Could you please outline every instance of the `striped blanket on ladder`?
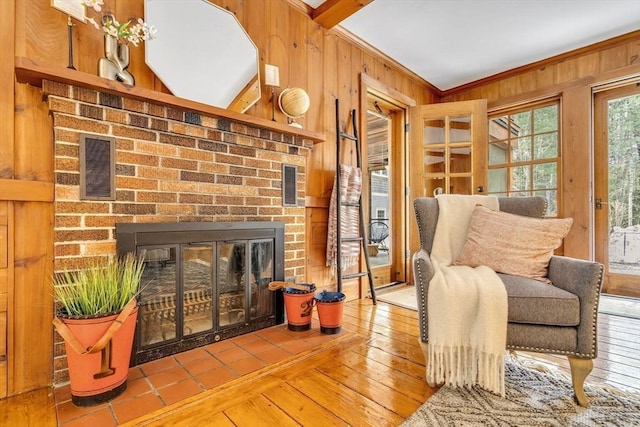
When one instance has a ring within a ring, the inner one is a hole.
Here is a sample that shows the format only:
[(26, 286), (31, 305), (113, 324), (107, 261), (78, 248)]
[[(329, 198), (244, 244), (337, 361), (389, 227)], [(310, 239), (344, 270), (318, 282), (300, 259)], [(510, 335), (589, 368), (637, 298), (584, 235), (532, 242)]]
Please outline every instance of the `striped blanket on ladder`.
[[(341, 225), (340, 230), (342, 238), (359, 236), (359, 208), (352, 206), (344, 206), (338, 203), (336, 191), (337, 189), (335, 179), (330, 202), (327, 239), (326, 266), (330, 266), (333, 276), (336, 272), (338, 251), (337, 244), (337, 208), (341, 208)], [(362, 186), (362, 174), (360, 168), (348, 165), (340, 164), (341, 201), (345, 203), (358, 203), (360, 199)], [(343, 242), (340, 252), (341, 260), (341, 267), (345, 270), (358, 264), (360, 252), (360, 242), (355, 241), (353, 242)]]

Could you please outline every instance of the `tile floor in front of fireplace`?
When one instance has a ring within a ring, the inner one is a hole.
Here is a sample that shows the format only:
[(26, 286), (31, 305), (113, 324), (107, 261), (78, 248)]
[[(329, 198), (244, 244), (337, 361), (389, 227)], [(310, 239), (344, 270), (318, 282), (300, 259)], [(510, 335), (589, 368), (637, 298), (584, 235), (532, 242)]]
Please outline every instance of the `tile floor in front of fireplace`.
[(317, 318), (314, 317), (311, 330), (302, 332), (293, 332), (288, 330), (286, 323), (244, 335), (239, 336), (133, 367), (129, 371), (127, 389), (123, 394), (106, 403), (90, 407), (77, 407), (71, 401), (70, 386), (55, 388), (54, 393), (58, 426), (70, 427), (81, 426), (101, 427), (114, 426), (131, 420), (220, 385), (271, 364), (277, 363), (333, 339), (335, 335), (321, 334)]

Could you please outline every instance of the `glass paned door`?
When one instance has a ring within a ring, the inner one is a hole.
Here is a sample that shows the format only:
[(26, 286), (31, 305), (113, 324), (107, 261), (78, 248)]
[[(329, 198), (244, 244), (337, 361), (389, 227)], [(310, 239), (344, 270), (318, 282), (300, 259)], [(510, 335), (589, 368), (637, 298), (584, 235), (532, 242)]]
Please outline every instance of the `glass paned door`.
[(485, 192), (487, 159), (486, 151), (487, 135), (486, 100), (469, 101), (418, 106), (413, 109), (411, 127), (411, 180), (410, 184), (412, 198), (421, 197), (431, 197), (441, 193), (450, 194), (473, 194)]
[[(383, 94), (371, 92), (366, 88), (366, 109), (361, 114), (363, 126), (362, 160), (364, 232), (366, 239), (365, 247), (371, 269), (374, 287), (382, 287), (392, 283), (403, 282), (407, 279), (406, 236), (406, 175), (407, 107), (396, 100)], [(362, 259), (361, 272), (366, 270), (364, 259)], [(365, 277), (361, 284), (369, 284)], [(369, 291), (362, 288), (363, 293)]]
[(368, 249), (372, 268), (376, 268), (389, 265), (392, 258), (390, 238), (393, 226), (390, 216), (390, 204), (393, 194), (390, 180), (392, 167), (391, 132), (392, 121), (388, 115), (374, 111), (367, 111), (367, 171), (369, 195), (368, 205), (369, 211), (366, 216), (368, 220), (367, 225)]
[(640, 297), (640, 86), (632, 84), (598, 93), (595, 97), (595, 154), (594, 200), (596, 247), (596, 259), (605, 265), (604, 292), (628, 296)]
[(446, 116), (425, 120), (423, 130), (423, 158), (425, 159), (422, 172), (427, 196), (443, 193), (472, 194), (470, 190), (472, 173), (471, 158), (472, 149), (471, 126), (471, 114), (454, 117)]
[[(486, 100), (467, 101), (416, 106), (411, 109), (409, 172), (410, 200), (420, 197), (432, 197), (438, 194), (487, 194), (487, 145), (488, 133), (487, 104)], [(410, 253), (415, 252), (419, 246), (418, 232), (416, 222), (410, 220)]]

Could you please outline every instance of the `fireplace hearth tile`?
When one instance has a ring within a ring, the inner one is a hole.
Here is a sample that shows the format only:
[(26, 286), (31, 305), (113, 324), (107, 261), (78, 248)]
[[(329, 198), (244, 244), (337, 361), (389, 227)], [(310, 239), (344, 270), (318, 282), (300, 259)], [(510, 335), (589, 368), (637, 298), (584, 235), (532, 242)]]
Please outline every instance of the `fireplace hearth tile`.
[(215, 357), (221, 361), (226, 364), (230, 364), (235, 362), (239, 360), (247, 358), (251, 356), (251, 353), (239, 347), (234, 347), (236, 348), (231, 348), (224, 351), (215, 353)]
[(156, 373), (147, 377), (147, 380), (150, 381), (153, 386), (158, 389), (167, 386), (171, 384), (177, 383), (188, 378), (189, 374), (180, 366), (176, 365), (176, 366), (170, 368)]
[(195, 395), (203, 391), (203, 388), (193, 378), (187, 378), (187, 379), (160, 389), (157, 391), (166, 405), (170, 405)]
[(314, 345), (304, 340), (299, 339), (295, 339), (281, 344), (281, 348), (292, 353), (297, 353), (308, 350), (314, 346)]
[(257, 357), (262, 360), (268, 364), (272, 364), (280, 362), (288, 358), (292, 355), (291, 353), (278, 347), (273, 347), (268, 350), (256, 354), (256, 358)]
[(328, 342), (332, 340), (332, 338), (330, 334), (319, 334), (317, 335), (311, 336), (304, 338), (304, 341), (308, 343), (313, 346), (320, 345)]
[(57, 414), (58, 424), (68, 422), (77, 418), (83, 417), (100, 410), (104, 410), (108, 404), (104, 403), (100, 405), (91, 407), (80, 407), (73, 404), (71, 400), (57, 405)]
[(250, 343), (261, 339), (254, 334), (244, 334), (246, 335), (242, 335), (231, 338), (231, 341), (238, 346), (243, 347)]
[(190, 374), (195, 376), (201, 374), (210, 370), (216, 368), (223, 366), (223, 363), (214, 357), (210, 356), (201, 359), (193, 360), (189, 361), (182, 364), (182, 365)]
[[(88, 426), (99, 426), (103, 427), (112, 426), (117, 426), (116, 422), (113, 418), (110, 408), (106, 407), (102, 407), (99, 409), (94, 411), (89, 414), (82, 417), (81, 424), (77, 425)], [(72, 426), (74, 421), (67, 425)]]
[(293, 339), (294, 339), (291, 335), (287, 334), (283, 329), (281, 329), (276, 332), (275, 332), (264, 337), (264, 338), (273, 343), (279, 345), (289, 342)]
[(202, 374), (196, 376), (196, 378), (205, 388), (210, 389), (225, 383), (234, 380), (240, 376), (225, 366), (221, 367), (212, 369)]
[(159, 397), (152, 393), (148, 393), (134, 399), (130, 399), (125, 401), (113, 404), (112, 407), (119, 424), (135, 419), (147, 413), (152, 412), (165, 406)]
[(175, 359), (171, 357), (167, 357), (159, 359), (139, 365), (145, 375), (148, 376), (158, 372), (164, 371), (171, 368), (179, 366), (178, 365)]
[(211, 354), (214, 355), (219, 352), (230, 349), (230, 348), (234, 348), (236, 347), (235, 343), (231, 340), (224, 340), (222, 341), (213, 343), (205, 346), (204, 349)]
[(131, 377), (128, 377), (127, 382), (127, 387), (125, 391), (120, 395), (113, 399), (114, 403), (120, 402), (143, 395), (152, 391), (152, 387), (149, 383), (146, 378), (140, 377), (135, 379), (131, 379)]
[(176, 360), (183, 366), (191, 362), (204, 358), (209, 358), (210, 354), (203, 348), (194, 348), (194, 349), (179, 353), (175, 355)]
[(258, 354), (268, 350), (274, 348), (274, 344), (264, 339), (259, 337), (255, 337), (256, 339), (252, 341), (246, 343), (241, 346), (247, 351), (254, 354)]
[(229, 364), (229, 368), (231, 369), (241, 376), (256, 371), (265, 367), (266, 363), (258, 358), (254, 356), (250, 356), (250, 357), (243, 359), (237, 361)]

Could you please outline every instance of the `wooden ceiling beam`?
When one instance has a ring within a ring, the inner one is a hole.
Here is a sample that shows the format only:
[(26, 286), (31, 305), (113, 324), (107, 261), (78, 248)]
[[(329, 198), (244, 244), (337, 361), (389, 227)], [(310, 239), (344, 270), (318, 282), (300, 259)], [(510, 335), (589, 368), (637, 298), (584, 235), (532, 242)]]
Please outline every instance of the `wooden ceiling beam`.
[(338, 24), (348, 17), (373, 1), (374, 0), (327, 0), (315, 9), (314, 9), (311, 16), (314, 21), (328, 30)]

